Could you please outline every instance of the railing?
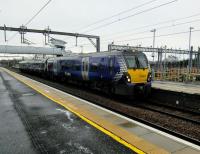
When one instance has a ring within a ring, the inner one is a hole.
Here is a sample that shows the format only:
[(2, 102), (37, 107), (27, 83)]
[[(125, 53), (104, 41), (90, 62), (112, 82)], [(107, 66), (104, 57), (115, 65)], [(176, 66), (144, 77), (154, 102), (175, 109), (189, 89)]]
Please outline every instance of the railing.
[(191, 82), (200, 81), (200, 70), (196, 68), (192, 68), (189, 74), (189, 70), (186, 68), (167, 68), (166, 71), (159, 70), (153, 71), (152, 72), (153, 80), (159, 80), (168, 81), (185, 82)]

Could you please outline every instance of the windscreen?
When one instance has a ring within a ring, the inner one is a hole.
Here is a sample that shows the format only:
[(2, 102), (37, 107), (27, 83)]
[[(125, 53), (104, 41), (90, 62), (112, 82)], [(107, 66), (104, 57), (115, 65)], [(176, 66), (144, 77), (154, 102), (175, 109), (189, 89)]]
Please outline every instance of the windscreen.
[(148, 66), (148, 64), (146, 56), (142, 53), (137, 53), (139, 54), (131, 55), (125, 55), (125, 59), (127, 64), (127, 67), (130, 68), (136, 69), (137, 68), (142, 68), (140, 69), (147, 68)]
[(148, 66), (148, 64), (146, 56), (143, 54), (139, 54), (138, 56), (137, 54), (138, 66), (139, 64), (138, 68), (147, 68)]
[(137, 65), (135, 56), (125, 56), (126, 61), (128, 69), (129, 68), (137, 68)]

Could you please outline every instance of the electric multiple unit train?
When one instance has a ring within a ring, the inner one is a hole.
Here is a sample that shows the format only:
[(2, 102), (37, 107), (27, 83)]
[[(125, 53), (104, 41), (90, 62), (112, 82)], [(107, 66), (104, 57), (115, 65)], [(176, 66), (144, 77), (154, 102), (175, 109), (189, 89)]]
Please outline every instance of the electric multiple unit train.
[(65, 57), (58, 57), (40, 60), (23, 61), (19, 63), (19, 69), (23, 72), (35, 74), (47, 77), (56, 81), (71, 82), (82, 85), (86, 85), (99, 90), (119, 95), (126, 95), (133, 96), (139, 93), (148, 96), (151, 90), (151, 74), (146, 55), (144, 53), (135, 51), (127, 50), (119, 51), (115, 51), (105, 52), (85, 54), (72, 54)]

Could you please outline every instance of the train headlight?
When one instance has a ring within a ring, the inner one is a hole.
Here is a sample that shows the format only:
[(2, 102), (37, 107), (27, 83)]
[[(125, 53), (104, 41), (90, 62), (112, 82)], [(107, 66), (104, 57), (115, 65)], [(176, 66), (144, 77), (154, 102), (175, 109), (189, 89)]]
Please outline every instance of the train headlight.
[(131, 82), (131, 80), (127, 75), (127, 82)]
[(123, 74), (123, 78), (125, 82), (131, 83), (131, 76), (127, 73), (129, 72), (127, 72)]
[(131, 82), (131, 78), (129, 74), (127, 74), (126, 77), (127, 82), (131, 83), (129, 82)]

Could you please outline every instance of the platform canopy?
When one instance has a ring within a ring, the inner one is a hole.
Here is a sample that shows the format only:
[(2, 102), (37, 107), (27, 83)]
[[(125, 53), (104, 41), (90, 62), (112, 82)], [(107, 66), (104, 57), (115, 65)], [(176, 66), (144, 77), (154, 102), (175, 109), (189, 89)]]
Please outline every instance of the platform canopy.
[(42, 47), (26, 46), (18, 46), (4, 45), (0, 45), (0, 55), (1, 53), (6, 54), (37, 54), (54, 55), (61, 55), (65, 54), (65, 50), (58, 48)]

